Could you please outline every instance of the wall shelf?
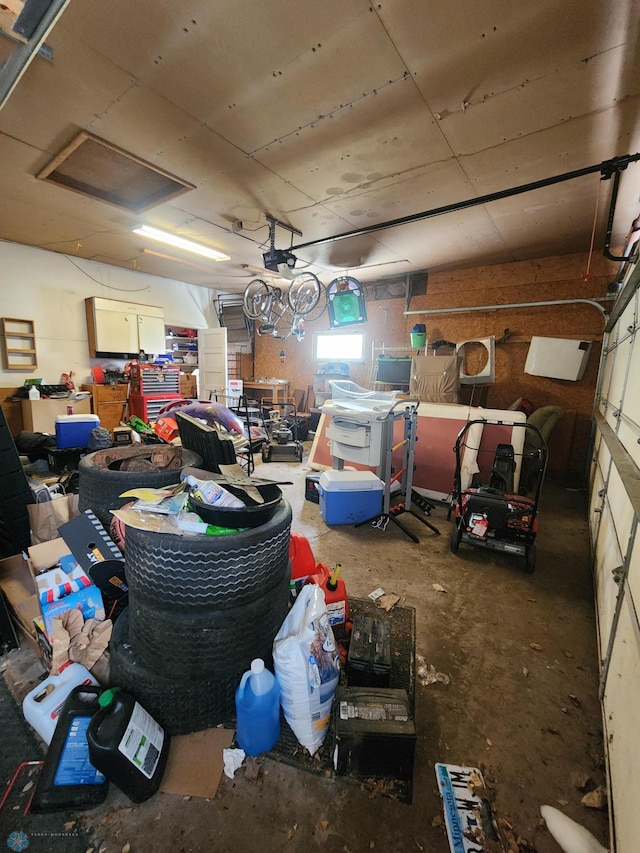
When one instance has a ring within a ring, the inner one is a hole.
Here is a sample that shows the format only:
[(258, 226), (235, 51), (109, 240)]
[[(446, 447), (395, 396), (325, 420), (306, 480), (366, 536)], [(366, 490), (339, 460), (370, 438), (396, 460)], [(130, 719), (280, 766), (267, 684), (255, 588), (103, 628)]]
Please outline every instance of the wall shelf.
[[(183, 360), (173, 362), (180, 366), (181, 370), (188, 373), (198, 367), (198, 342), (197, 331), (195, 336), (168, 334), (172, 327), (165, 327), (165, 351)], [(195, 356), (195, 362), (185, 362), (184, 357), (189, 354)]]
[(37, 369), (37, 356), (34, 321), (12, 318), (2, 318), (3, 347), (5, 370), (16, 370), (31, 371)]

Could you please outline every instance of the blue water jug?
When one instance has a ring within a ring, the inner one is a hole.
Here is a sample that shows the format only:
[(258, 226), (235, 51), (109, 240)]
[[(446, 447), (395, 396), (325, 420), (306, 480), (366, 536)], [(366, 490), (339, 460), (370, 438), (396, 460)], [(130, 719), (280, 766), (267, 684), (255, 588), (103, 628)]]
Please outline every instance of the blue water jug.
[(274, 675), (266, 669), (262, 659), (254, 659), (251, 664), (251, 669), (244, 673), (235, 694), (236, 716), (236, 738), (239, 746), (248, 756), (256, 756), (273, 748), (280, 736), (280, 687)]

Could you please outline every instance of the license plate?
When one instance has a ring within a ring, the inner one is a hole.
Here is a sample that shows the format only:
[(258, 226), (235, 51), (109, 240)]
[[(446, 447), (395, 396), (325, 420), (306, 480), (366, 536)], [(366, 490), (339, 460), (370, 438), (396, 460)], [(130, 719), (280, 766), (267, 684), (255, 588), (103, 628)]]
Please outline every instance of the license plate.
[(481, 812), (483, 807), (483, 799), (474, 793), (474, 788), (484, 788), (484, 782), (481, 771), (477, 768), (437, 763), (435, 769), (439, 789), (442, 797), (445, 821), (450, 847), (452, 853), (482, 853), (483, 849), (481, 844), (466, 835), (476, 830), (482, 830)]

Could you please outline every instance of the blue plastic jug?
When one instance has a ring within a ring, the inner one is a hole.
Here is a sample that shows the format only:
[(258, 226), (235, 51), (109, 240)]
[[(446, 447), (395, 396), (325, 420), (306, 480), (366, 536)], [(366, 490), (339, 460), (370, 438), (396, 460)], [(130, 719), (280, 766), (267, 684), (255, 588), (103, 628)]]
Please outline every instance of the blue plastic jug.
[(244, 673), (235, 694), (236, 716), (236, 738), (239, 746), (248, 756), (256, 756), (273, 748), (280, 736), (280, 687), (274, 675), (266, 669), (262, 659), (254, 659), (251, 664), (251, 669)]

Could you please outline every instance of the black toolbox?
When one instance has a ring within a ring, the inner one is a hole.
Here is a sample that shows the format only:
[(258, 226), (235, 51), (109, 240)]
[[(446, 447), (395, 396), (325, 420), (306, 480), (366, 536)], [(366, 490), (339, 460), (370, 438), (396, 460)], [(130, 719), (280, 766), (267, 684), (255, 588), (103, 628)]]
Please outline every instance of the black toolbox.
[(347, 682), (349, 686), (390, 687), (391, 667), (391, 620), (387, 618), (380, 618), (360, 615), (354, 617), (349, 647), (347, 663)]
[(412, 781), (413, 775), (416, 731), (407, 691), (402, 689), (389, 689), (358, 687), (338, 687), (336, 691), (334, 714), (334, 766), (336, 774), (367, 778), (372, 777), (391, 778)]

